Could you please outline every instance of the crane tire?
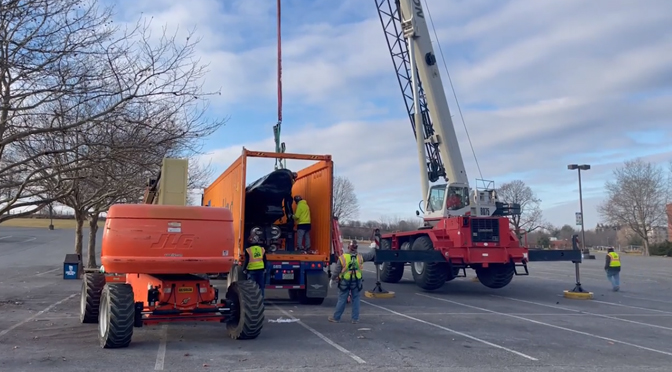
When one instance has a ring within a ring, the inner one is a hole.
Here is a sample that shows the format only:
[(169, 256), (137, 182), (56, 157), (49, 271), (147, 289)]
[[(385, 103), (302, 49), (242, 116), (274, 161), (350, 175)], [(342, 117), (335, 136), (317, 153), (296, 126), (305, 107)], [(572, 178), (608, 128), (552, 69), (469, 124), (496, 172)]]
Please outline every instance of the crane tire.
[(85, 274), (82, 283), (80, 305), (80, 319), (81, 323), (97, 323), (98, 319), (101, 293), (106, 283), (104, 274), (95, 272)]
[[(379, 266), (380, 276), (380, 281), (387, 283), (398, 283), (402, 279), (404, 272), (404, 263), (385, 262)], [(381, 250), (391, 250), (391, 241), (388, 239), (381, 239)]]
[[(450, 268), (447, 262), (422, 263), (415, 263), (411, 264), (413, 277), (416, 284), (417, 285), (424, 290), (435, 290), (441, 288), (446, 282), (448, 278), (448, 272)], [(416, 238), (412, 245), (412, 250), (423, 250), (428, 251), (434, 249), (433, 244), (429, 236), (423, 235)], [(422, 266), (422, 270), (417, 270)]]
[(113, 284), (106, 284), (103, 289), (100, 300), (99, 322), (99, 340), (102, 348), (121, 348), (128, 347), (132, 338), (135, 321), (135, 308), (133, 287), (129, 284), (123, 283), (115, 283)]
[(492, 264), (487, 268), (479, 267), (475, 268), (476, 273), (479, 281), (485, 286), (492, 289), (499, 289), (508, 285), (512, 280), (515, 273), (515, 269), (514, 264), (508, 263), (506, 264)]
[(264, 310), (264, 300), (259, 287), (255, 282), (248, 280), (239, 280), (234, 282), (229, 286), (226, 294), (226, 298), (233, 303), (233, 315), (227, 322), (227, 332), (232, 339), (239, 339), (241, 340), (257, 338), (261, 332), (265, 321)]

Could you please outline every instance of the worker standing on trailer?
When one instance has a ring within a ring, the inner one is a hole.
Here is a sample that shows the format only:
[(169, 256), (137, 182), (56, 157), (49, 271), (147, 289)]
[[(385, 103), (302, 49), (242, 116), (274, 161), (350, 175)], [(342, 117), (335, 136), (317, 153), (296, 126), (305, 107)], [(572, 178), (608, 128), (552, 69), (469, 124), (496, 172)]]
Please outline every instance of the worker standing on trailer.
[(375, 250), (362, 254), (357, 253), (358, 245), (356, 240), (352, 240), (348, 248), (348, 252), (340, 256), (336, 263), (329, 286), (332, 287), (333, 281), (337, 281), (340, 292), (334, 315), (327, 318), (331, 322), (339, 322), (344, 311), (349, 294), (351, 296), (352, 306), (351, 323), (357, 323), (359, 319), (360, 299), (360, 294), (363, 287), (363, 283), (362, 266), (365, 261), (373, 261), (375, 258)]
[(609, 248), (606, 256), (605, 269), (608, 278), (612, 285), (614, 291), (619, 291), (620, 287), (620, 276), (621, 266), (620, 259), (619, 255), (615, 252), (613, 248)]
[[(310, 209), (307, 203), (299, 194), (293, 197), (297, 205), (293, 217), (297, 222), (297, 243), (298, 249), (302, 250), (305, 253), (309, 251), (311, 242), (310, 241), (311, 220)], [(305, 237), (305, 243), (303, 242)]]
[(243, 269), (244, 267), (244, 273), (248, 279), (257, 283), (261, 291), (263, 299), (265, 291), (265, 274), (267, 263), (266, 251), (260, 244), (260, 238), (256, 235), (251, 235), (249, 239), (250, 245), (249, 247), (245, 249), (245, 255)]

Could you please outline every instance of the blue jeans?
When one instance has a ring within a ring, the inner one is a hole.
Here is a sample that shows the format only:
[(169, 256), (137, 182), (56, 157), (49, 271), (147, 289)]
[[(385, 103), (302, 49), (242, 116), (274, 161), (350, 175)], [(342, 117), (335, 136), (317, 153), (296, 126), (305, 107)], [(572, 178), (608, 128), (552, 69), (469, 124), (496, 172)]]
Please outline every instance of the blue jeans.
[(258, 284), (259, 287), (261, 291), (262, 297), (263, 299), (265, 292), (265, 272), (264, 268), (259, 270), (249, 270), (248, 273), (248, 280), (251, 280)]
[(339, 287), (339, 291), (340, 290), (335, 312), (333, 318), (338, 321), (340, 320), (346, 307), (348, 295), (351, 293), (352, 295), (352, 310), (351, 319), (354, 321), (358, 321), (359, 317), (360, 303), (360, 294), (359, 283), (354, 282), (349, 285), (347, 284), (343, 284), (345, 289)]
[(620, 285), (620, 272), (608, 271), (607, 272), (607, 277), (611, 283), (614, 289), (618, 289)]

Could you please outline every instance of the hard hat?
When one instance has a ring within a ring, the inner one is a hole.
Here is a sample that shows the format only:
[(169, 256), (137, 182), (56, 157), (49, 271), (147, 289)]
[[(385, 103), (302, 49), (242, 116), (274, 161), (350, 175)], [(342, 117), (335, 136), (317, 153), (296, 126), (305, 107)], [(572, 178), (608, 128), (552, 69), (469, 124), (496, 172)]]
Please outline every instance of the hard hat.
[(295, 201), (298, 202), (303, 199), (302, 198), (300, 195), (295, 195), (294, 198)]

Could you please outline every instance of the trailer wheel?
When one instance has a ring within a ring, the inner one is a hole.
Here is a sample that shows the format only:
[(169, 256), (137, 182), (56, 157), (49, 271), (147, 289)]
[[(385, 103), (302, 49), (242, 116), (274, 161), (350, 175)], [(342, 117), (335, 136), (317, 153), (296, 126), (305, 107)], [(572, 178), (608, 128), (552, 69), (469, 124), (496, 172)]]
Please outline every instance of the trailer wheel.
[[(380, 265), (379, 264), (380, 276), (380, 281), (387, 283), (398, 283), (402, 279), (404, 271), (404, 263), (396, 263), (386, 262)], [(388, 239), (381, 239), (381, 250), (391, 250), (391, 241)]]
[(475, 268), (478, 279), (483, 285), (489, 288), (496, 289), (502, 288), (506, 286), (511, 282), (515, 272), (515, 268), (513, 264), (507, 263), (509, 264), (493, 264), (486, 268), (480, 267)]
[(227, 322), (227, 332), (232, 339), (254, 339), (260, 334), (265, 320), (264, 311), (264, 302), (259, 288), (257, 284), (251, 281), (241, 280), (233, 283), (228, 288), (226, 298), (233, 303), (233, 313), (231, 317)]
[(99, 311), (101, 293), (106, 283), (104, 274), (94, 272), (92, 273), (86, 273), (82, 281), (80, 305), (80, 319), (81, 323), (97, 323)]
[(99, 322), (99, 339), (101, 347), (106, 348), (123, 348), (129, 346), (132, 338), (135, 319), (135, 306), (133, 289), (130, 284), (123, 283), (117, 283), (113, 284), (106, 284), (103, 289), (100, 300)]
[[(416, 262), (411, 265), (413, 277), (417, 285), (424, 290), (434, 290), (442, 287), (447, 282), (449, 266), (447, 262), (436, 262), (432, 263)], [(413, 243), (412, 250), (424, 250), (428, 251), (434, 249), (431, 239), (426, 235), (417, 237)]]

